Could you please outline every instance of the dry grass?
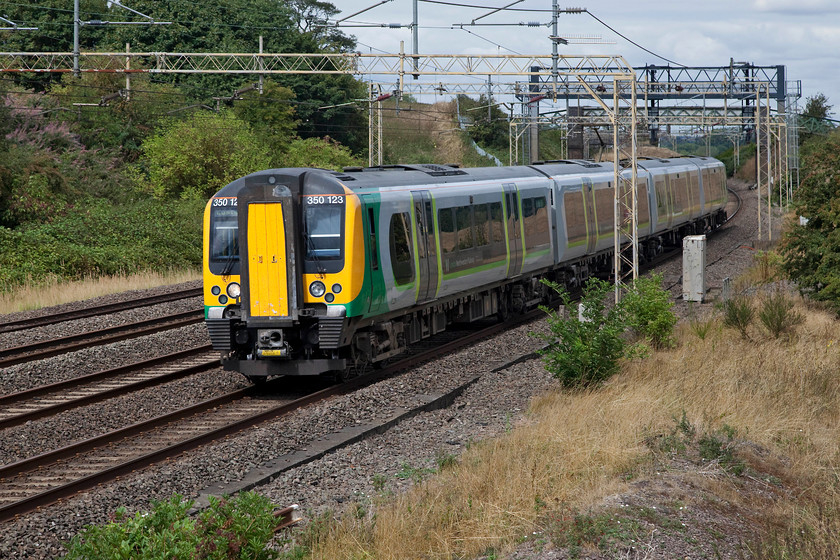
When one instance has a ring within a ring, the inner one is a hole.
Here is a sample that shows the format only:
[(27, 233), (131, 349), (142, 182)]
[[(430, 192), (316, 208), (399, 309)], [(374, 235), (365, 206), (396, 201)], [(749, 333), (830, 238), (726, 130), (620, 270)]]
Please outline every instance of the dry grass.
[(35, 286), (28, 286), (9, 293), (0, 294), (0, 308), (5, 313), (37, 309), (65, 303), (84, 300), (100, 296), (133, 290), (139, 290), (201, 279), (201, 272), (193, 270), (174, 270), (162, 272), (153, 271), (124, 275), (92, 278), (73, 282), (48, 282)]
[(754, 156), (742, 164), (735, 174), (735, 177), (754, 184), (756, 181), (756, 158)]
[[(622, 477), (651, 465), (652, 451), (645, 444), (651, 435), (673, 433), (675, 420), (685, 413), (685, 419), (701, 433), (730, 428), (772, 454), (741, 457), (752, 469), (764, 469), (787, 484), (791, 498), (778, 500), (773, 510), (757, 512), (765, 522), (764, 539), (753, 547), (760, 557), (783, 558), (793, 548), (814, 550), (813, 558), (823, 558), (840, 546), (840, 390), (840, 327), (834, 317), (798, 303), (796, 309), (807, 316), (793, 337), (782, 342), (759, 333), (748, 343), (727, 329), (713, 329), (701, 340), (687, 324), (678, 329), (679, 344), (675, 349), (658, 352), (646, 360), (627, 364), (623, 372), (599, 390), (575, 393), (559, 392), (536, 398), (529, 413), (530, 422), (503, 437), (470, 447), (456, 465), (378, 509), (374, 520), (349, 516), (320, 536), (313, 549), (313, 558), (439, 558), (470, 557), (511, 546), (522, 536), (540, 528), (547, 512), (564, 508), (588, 509), (623, 488)], [(751, 504), (748, 495), (740, 503)]]
[(395, 106), (390, 105), (384, 113), (384, 128), (386, 132), (383, 139), (385, 164), (394, 164), (436, 163), (440, 164), (455, 163), (463, 164), (468, 161), (471, 154), (462, 138), (455, 115), (455, 101), (426, 104), (413, 102), (401, 105), (402, 109), (396, 114)]

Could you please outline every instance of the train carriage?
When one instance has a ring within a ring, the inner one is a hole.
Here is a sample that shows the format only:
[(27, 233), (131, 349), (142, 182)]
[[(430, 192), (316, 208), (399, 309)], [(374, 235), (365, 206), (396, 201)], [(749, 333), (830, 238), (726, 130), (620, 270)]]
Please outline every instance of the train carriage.
[[(589, 276), (609, 272), (613, 247), (614, 175), (611, 165), (580, 161), (560, 161), (513, 167), (462, 169), (450, 166), (424, 165), (348, 169), (343, 172), (301, 168), (264, 170), (233, 181), (210, 199), (205, 214), (205, 311), (209, 335), (226, 368), (239, 371), (255, 381), (276, 375), (310, 375), (363, 370), (366, 366), (403, 352), (407, 346), (452, 324), (521, 311), (542, 301), (545, 289), (538, 279), (545, 277), (574, 286)], [(723, 222), (726, 197), (723, 165), (709, 157), (639, 161), (638, 202), (639, 234), (643, 257), (652, 257), (668, 244), (676, 244), (683, 235), (715, 229)]]

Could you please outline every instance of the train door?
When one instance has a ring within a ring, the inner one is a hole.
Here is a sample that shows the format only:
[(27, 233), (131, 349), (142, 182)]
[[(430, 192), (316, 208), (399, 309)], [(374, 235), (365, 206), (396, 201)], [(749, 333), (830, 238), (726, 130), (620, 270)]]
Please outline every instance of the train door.
[(504, 190), (505, 212), (505, 216), (507, 224), (509, 259), (507, 275), (508, 278), (518, 275), (521, 271), (523, 254), (522, 236), (519, 212), (519, 194), (515, 184), (509, 183), (503, 185)]
[(418, 292), (417, 301), (421, 302), (433, 299), (436, 295), (439, 277), (432, 205), (431, 197), (429, 191), (412, 191), (416, 224), (417, 255), (418, 271)]
[(283, 218), (283, 202), (253, 202), (247, 205), (247, 226), (248, 284), (249, 315), (255, 318), (284, 318), (290, 316), (290, 301), (293, 297), (288, 280), (287, 260), (288, 248), (285, 227), (286, 223)]
[(591, 178), (587, 177), (582, 177), (582, 191), (585, 205), (586, 225), (587, 236), (586, 253), (594, 253), (598, 238), (598, 225), (597, 216), (595, 210), (594, 190)]
[[(363, 219), (365, 230), (365, 244), (368, 250), (367, 269), (370, 280), (369, 286), (370, 290), (369, 305), (367, 311), (374, 313), (378, 312), (385, 303), (385, 288), (381, 271), (380, 258), (380, 234), (378, 225), (379, 207), (378, 198), (371, 195), (361, 195), (363, 211)], [(385, 237), (387, 241), (387, 231)]]

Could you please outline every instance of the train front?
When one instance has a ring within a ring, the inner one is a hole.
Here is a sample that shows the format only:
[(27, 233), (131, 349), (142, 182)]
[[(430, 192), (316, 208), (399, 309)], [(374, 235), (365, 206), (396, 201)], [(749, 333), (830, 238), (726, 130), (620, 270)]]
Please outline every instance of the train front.
[(273, 169), (252, 174), (228, 184), (207, 203), (204, 221), (204, 288), (206, 324), (214, 349), (220, 351), (224, 368), (241, 372), (255, 382), (277, 375), (316, 375), (346, 369), (347, 324), (351, 317), (364, 312), (361, 294), (365, 278), (365, 257), (362, 235), (352, 233), (360, 230), (362, 213), (359, 201), (331, 172), (311, 169)]

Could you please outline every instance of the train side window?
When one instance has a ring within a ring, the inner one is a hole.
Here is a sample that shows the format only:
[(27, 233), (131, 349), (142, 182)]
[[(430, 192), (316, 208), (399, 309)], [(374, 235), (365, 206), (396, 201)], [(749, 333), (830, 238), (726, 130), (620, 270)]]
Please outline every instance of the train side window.
[(647, 180), (646, 179), (639, 181), (637, 187), (637, 205), (638, 225), (646, 225), (650, 220), (650, 216), (648, 195)]
[(522, 198), (523, 228), (526, 248), (531, 249), (549, 244), (550, 242), (546, 201), (545, 197)]
[(528, 218), (534, 214), (534, 207), (533, 203), (534, 199), (532, 198), (522, 198), (522, 218)]
[(568, 242), (569, 247), (584, 245), (587, 240), (587, 228), (584, 197), (583, 191), (578, 191), (566, 192), (564, 196), (565, 217)]
[(440, 235), (440, 242), (443, 253), (450, 253), (455, 251), (456, 245), (456, 236), (455, 223), (453, 215), (453, 209), (450, 208), (440, 209), (438, 218)]
[(603, 188), (603, 182), (595, 189), (595, 207), (597, 219), (597, 231), (600, 238), (611, 234), (614, 228), (613, 224), (614, 214), (614, 194), (609, 186), (612, 183), (607, 183), (607, 188)]
[(490, 212), (492, 240), (493, 244), (504, 244), (504, 222), (501, 202), (494, 202), (489, 205)]
[(548, 213), (546, 199), (543, 195), (543, 197), (538, 197), (534, 199), (534, 214), (538, 217), (537, 226), (537, 231), (541, 233), (548, 232)]
[(456, 216), (458, 232), (458, 250), (464, 250), (474, 247), (474, 242), (472, 232), (472, 207), (466, 206), (456, 208)]
[(476, 245), (480, 247), (490, 245), (490, 223), (488, 205), (484, 204), (475, 206), (474, 215), (475, 222), (474, 233), (474, 237), (476, 241)]
[(690, 208), (689, 193), (689, 188), (687, 175), (678, 173), (672, 181), (674, 194), (673, 205), (674, 215), (680, 215)]
[(411, 250), (411, 223), (409, 213), (399, 213), (392, 216), (390, 226), (389, 241), (391, 260), (394, 277), (396, 285), (403, 285), (411, 283), (414, 278), (413, 260)]
[(667, 194), (664, 180), (658, 179), (655, 182), (655, 189), (657, 201), (657, 207), (658, 213), (660, 217), (664, 215), (667, 199)]

